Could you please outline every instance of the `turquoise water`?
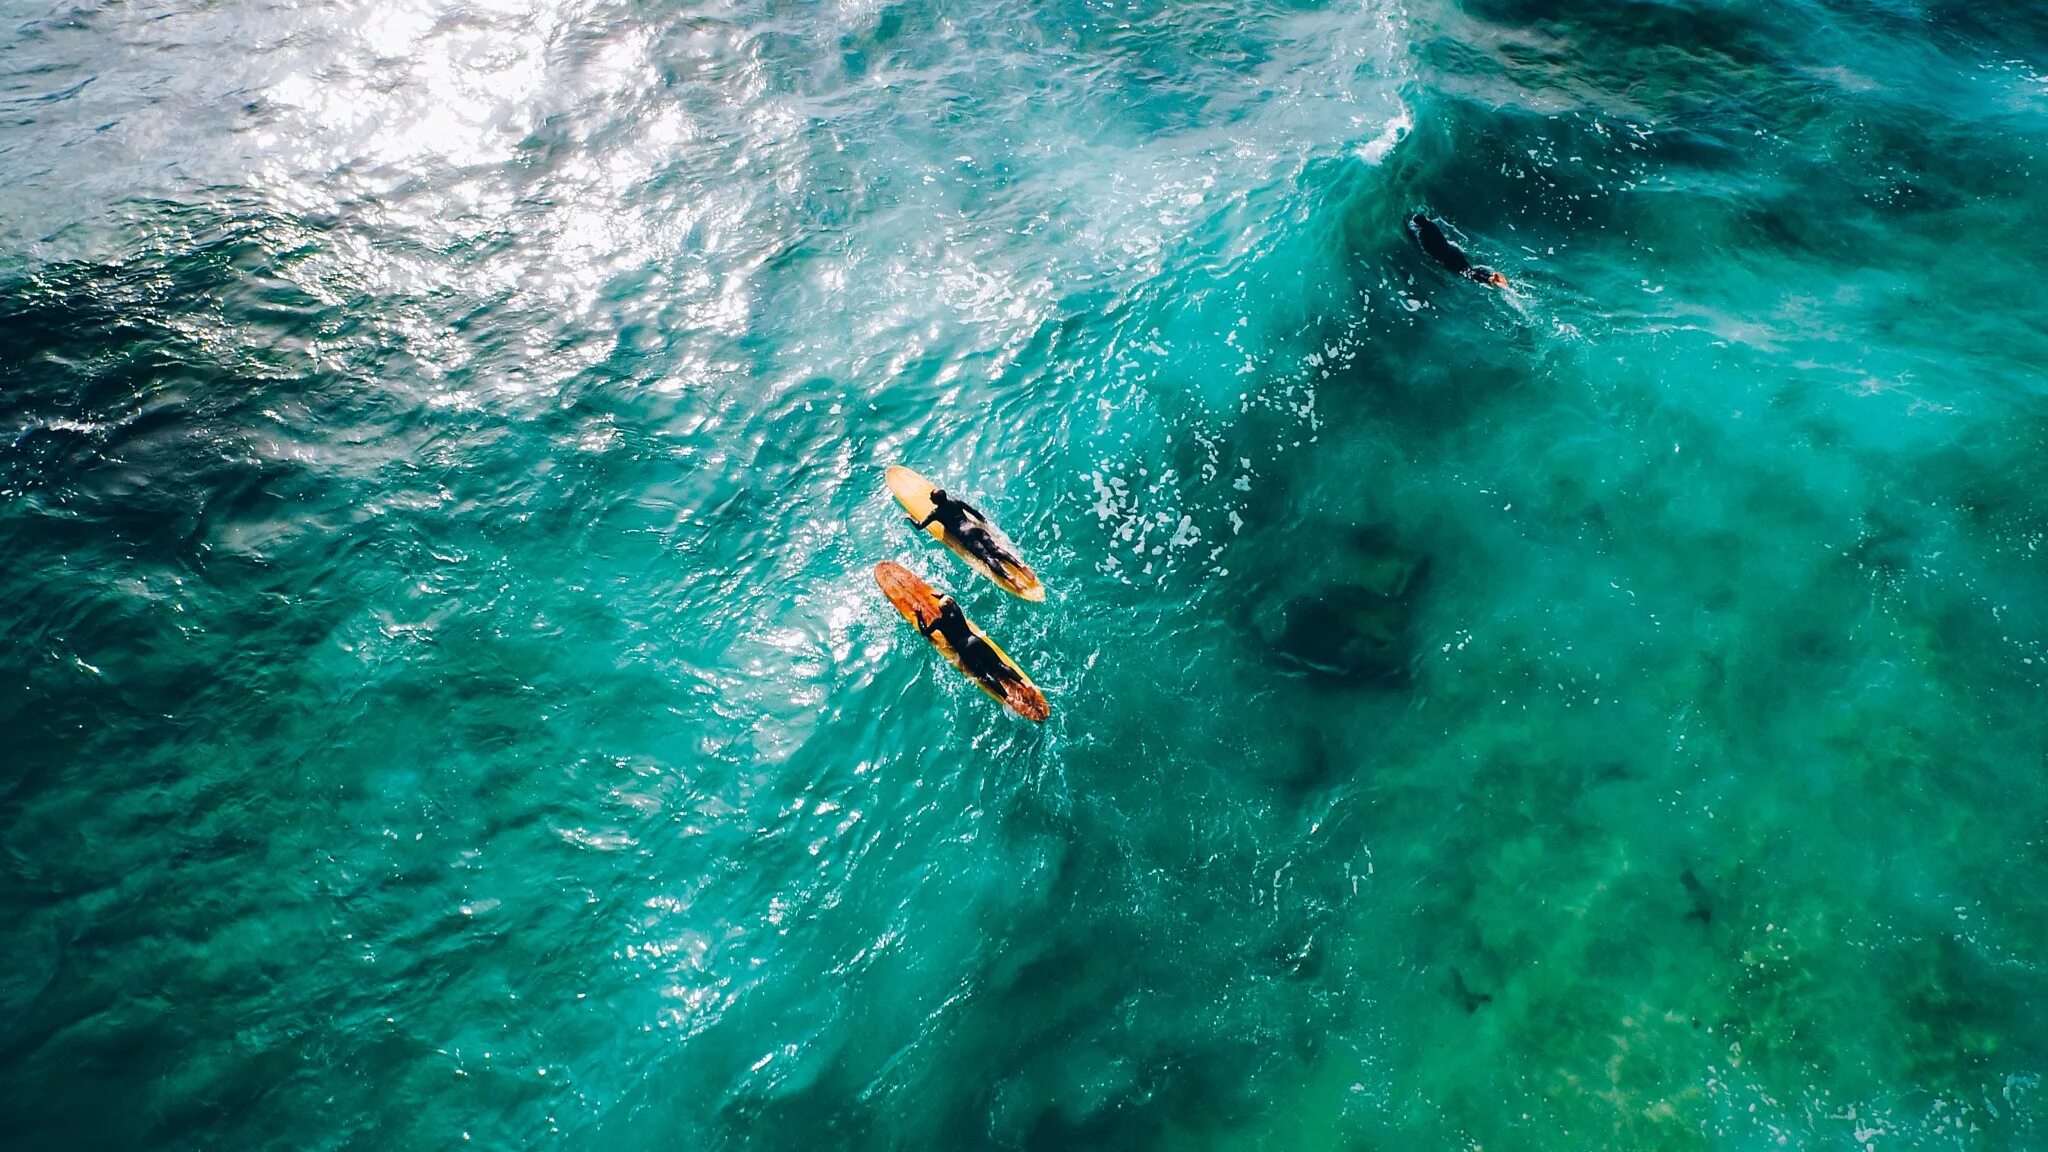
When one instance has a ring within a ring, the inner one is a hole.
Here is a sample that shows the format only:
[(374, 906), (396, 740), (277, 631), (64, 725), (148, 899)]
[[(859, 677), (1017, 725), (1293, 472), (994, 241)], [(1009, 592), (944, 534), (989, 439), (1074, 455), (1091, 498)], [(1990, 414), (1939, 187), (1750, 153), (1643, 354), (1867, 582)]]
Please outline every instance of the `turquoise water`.
[[(2048, 18), (2029, 5), (1616, 3), (876, 4), (48, 3), (7, 3), (0, 55), (0, 1041), (0, 1124), (10, 1148), (2030, 1149), (2042, 1146), (2048, 1034), (2048, 314), (2036, 282), (2047, 260)], [(869, 569), (895, 557), (949, 590), (1045, 687), (1055, 714), (1042, 728), (1011, 718), (946, 668), (875, 593)], [(898, 460), (966, 489), (1022, 543), (1053, 592), (1043, 607), (1010, 599), (908, 530), (881, 485)], [(1428, 266), (1399, 224), (1426, 208), (1517, 284), (1503, 297)]]

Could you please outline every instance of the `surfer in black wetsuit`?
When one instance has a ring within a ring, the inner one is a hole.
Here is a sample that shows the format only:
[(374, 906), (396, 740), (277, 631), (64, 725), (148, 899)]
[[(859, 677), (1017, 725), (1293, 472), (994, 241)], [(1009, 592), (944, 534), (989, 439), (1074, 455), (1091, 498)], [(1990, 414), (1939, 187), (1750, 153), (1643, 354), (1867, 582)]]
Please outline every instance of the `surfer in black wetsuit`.
[(960, 541), (970, 553), (983, 560), (998, 577), (1005, 577), (1011, 567), (1010, 558), (987, 528), (987, 518), (976, 508), (965, 501), (952, 498), (944, 489), (934, 489), (931, 494), (933, 509), (930, 514), (914, 523), (920, 530), (935, 522), (939, 523), (947, 533)]
[(1464, 277), (1492, 287), (1505, 288), (1510, 285), (1505, 275), (1487, 266), (1473, 264), (1462, 249), (1447, 237), (1437, 224), (1420, 212), (1408, 218), (1406, 228), (1426, 253), (1446, 268)]
[(932, 621), (920, 627), (919, 631), (929, 639), (935, 631), (957, 654), (964, 669), (971, 675), (988, 683), (1002, 685), (1014, 679), (1011, 668), (985, 639), (975, 633), (955, 600), (951, 596), (943, 595), (939, 598), (940, 612)]

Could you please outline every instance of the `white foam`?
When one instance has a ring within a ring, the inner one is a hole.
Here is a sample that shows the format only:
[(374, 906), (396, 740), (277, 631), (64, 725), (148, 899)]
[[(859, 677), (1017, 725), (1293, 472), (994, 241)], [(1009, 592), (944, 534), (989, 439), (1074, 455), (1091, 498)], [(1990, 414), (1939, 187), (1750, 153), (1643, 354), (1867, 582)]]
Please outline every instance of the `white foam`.
[(1404, 105), (1399, 114), (1387, 123), (1381, 132), (1371, 140), (1360, 146), (1356, 153), (1366, 164), (1376, 166), (1382, 163), (1397, 145), (1412, 131), (1413, 121), (1410, 113)]

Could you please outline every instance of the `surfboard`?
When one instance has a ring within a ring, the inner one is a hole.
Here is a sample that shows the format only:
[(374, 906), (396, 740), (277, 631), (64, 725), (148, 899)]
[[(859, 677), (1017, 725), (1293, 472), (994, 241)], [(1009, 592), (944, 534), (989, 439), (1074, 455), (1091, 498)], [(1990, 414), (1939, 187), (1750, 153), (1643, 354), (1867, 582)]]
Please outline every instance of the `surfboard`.
[[(943, 637), (935, 633), (927, 638), (952, 664), (985, 692), (1028, 720), (1043, 722), (1050, 714), (1049, 705), (1042, 693), (1017, 664), (969, 620), (969, 626), (1018, 677), (1013, 683), (994, 684), (967, 671), (958, 654)], [(885, 561), (876, 565), (874, 572), (877, 584), (903, 617), (916, 627), (921, 629), (939, 616), (939, 597), (927, 583), (899, 563)]]
[[(1000, 575), (984, 561), (972, 553), (938, 523), (931, 523), (923, 531), (941, 542), (972, 567), (1008, 591), (1028, 601), (1041, 602), (1045, 599), (1045, 590), (1037, 575), (1018, 558), (1006, 575)], [(924, 519), (934, 508), (930, 495), (937, 486), (912, 469), (897, 464), (887, 469), (887, 481), (892, 493), (914, 522)], [(1012, 557), (1018, 556), (1016, 546), (996, 526), (983, 521), (1002, 549)]]

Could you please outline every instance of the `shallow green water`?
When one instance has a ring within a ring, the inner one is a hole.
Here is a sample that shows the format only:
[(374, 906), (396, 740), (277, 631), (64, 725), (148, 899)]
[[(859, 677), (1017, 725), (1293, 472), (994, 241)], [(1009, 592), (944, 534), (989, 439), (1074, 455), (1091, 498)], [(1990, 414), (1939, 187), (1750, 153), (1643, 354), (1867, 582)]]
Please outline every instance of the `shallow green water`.
[[(285, 5), (7, 5), (0, 45), (0, 420), (0, 1124), (10, 1148), (2037, 1148), (2048, 1059), (2048, 380), (2040, 166), (2048, 149), (2048, 25), (2029, 6), (1616, 4), (1302, 5)], [(1053, 699), (1043, 728), (1008, 718), (944, 667), (875, 594), (868, 569), (889, 557), (954, 590)], [(1008, 599), (910, 531), (882, 492), (881, 467), (901, 460), (968, 490), (1023, 543), (1054, 593), (1044, 607)], [(1442, 275), (1400, 232), (1425, 207), (1519, 285), (1507, 298)]]

